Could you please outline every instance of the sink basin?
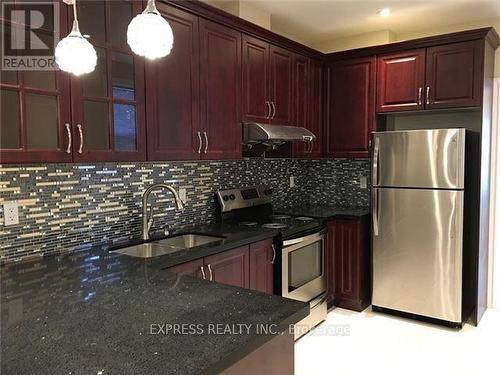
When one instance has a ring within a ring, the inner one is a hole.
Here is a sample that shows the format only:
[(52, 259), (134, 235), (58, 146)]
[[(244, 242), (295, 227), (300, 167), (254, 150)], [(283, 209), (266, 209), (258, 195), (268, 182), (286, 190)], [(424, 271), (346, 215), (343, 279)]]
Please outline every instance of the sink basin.
[(158, 244), (164, 245), (178, 249), (186, 249), (219, 241), (223, 239), (224, 237), (211, 236), (207, 235), (193, 234), (185, 234), (157, 241), (154, 242)]
[(135, 257), (144, 258), (151, 258), (160, 256), (175, 252), (180, 250), (187, 249), (222, 240), (224, 237), (195, 234), (184, 234), (156, 241), (136, 245), (116, 250), (114, 252)]

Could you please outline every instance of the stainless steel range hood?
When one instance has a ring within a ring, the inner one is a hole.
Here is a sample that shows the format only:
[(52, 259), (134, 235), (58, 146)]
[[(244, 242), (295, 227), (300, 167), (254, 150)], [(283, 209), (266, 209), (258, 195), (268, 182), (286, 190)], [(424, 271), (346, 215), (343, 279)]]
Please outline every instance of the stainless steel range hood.
[(266, 151), (273, 150), (287, 142), (297, 141), (304, 142), (314, 142), (317, 138), (312, 132), (305, 128), (301, 127), (274, 125), (252, 122), (247, 123), (243, 123), (243, 152), (244, 156), (260, 156)]

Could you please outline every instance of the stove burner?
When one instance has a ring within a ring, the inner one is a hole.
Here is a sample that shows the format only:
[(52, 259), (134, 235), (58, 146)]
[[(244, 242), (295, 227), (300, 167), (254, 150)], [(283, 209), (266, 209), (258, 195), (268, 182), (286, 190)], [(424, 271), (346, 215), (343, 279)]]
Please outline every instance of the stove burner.
[(292, 217), (289, 215), (271, 215), (271, 218), (277, 220), (279, 220), (288, 219)]
[(265, 228), (274, 229), (279, 229), (286, 228), (287, 226), (287, 225), (279, 223), (269, 223), (261, 225), (263, 226), (261, 227)]
[(309, 217), (299, 216), (301, 217), (295, 217), (296, 220), (303, 221), (310, 221), (314, 220), (313, 218)]
[(238, 224), (244, 226), (248, 226), (250, 227), (258, 225), (258, 223), (256, 222), (250, 222), (244, 221), (246, 222), (242, 222)]

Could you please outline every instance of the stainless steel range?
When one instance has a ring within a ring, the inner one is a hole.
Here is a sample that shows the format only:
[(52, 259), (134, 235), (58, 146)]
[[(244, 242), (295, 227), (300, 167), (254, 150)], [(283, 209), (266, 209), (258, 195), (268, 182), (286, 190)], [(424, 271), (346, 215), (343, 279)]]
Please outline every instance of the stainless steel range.
[(272, 189), (257, 187), (251, 188), (223, 190), (216, 193), (221, 207), (220, 217), (223, 222), (243, 226), (269, 228), (278, 230), (280, 234), (274, 239), (274, 246), (277, 254), (274, 265), (274, 293), (284, 297), (310, 303), (311, 312), (309, 316), (295, 325), (295, 338), (297, 339), (321, 322), (326, 319), (327, 310), (326, 299), (325, 242), (325, 228), (322, 222), (309, 217), (274, 214), (271, 201)]

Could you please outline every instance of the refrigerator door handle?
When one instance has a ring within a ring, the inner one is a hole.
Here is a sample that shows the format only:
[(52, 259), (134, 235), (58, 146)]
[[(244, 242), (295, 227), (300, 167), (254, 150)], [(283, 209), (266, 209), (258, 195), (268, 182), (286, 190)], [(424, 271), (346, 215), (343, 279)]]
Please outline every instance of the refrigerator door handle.
[(373, 234), (374, 236), (378, 236), (379, 232), (379, 189), (374, 188), (373, 191), (372, 212), (373, 230)]
[(378, 180), (379, 172), (379, 159), (380, 143), (380, 139), (376, 136), (375, 135), (374, 141), (373, 162), (372, 172), (372, 176), (373, 186), (377, 186), (379, 182)]

